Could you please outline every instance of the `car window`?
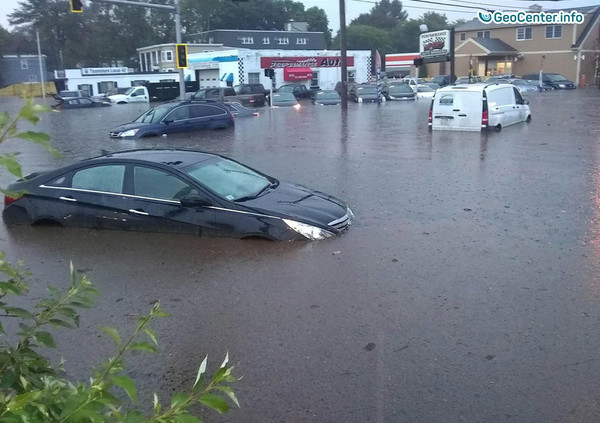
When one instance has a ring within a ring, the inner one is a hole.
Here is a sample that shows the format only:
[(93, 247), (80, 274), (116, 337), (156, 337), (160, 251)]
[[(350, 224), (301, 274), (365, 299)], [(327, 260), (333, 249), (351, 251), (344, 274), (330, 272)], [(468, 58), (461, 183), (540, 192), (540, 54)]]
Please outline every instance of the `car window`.
[(172, 105), (164, 104), (151, 109), (150, 109), (134, 120), (134, 122), (141, 123), (152, 123), (159, 122), (163, 117), (167, 113), (172, 109)]
[(183, 170), (184, 172), (216, 194), (230, 201), (244, 197), (254, 195), (270, 184), (269, 179), (242, 165), (232, 161), (220, 157), (203, 161), (189, 166)]
[(195, 118), (215, 116), (221, 115), (225, 114), (225, 111), (218, 107), (213, 106), (209, 105), (194, 105), (190, 107), (190, 118)]
[(142, 166), (134, 166), (134, 194), (138, 196), (170, 200), (178, 200), (192, 191), (193, 187), (189, 184), (169, 172)]
[(225, 88), (224, 91), (224, 96), (236, 96), (237, 94), (233, 88)]
[(189, 119), (190, 115), (190, 108), (186, 106), (181, 106), (183, 107), (178, 107), (173, 110), (165, 116), (165, 120), (172, 121), (176, 121)]
[(112, 193), (122, 193), (125, 170), (125, 165), (102, 165), (86, 168), (78, 171), (73, 174), (71, 186), (72, 188)]
[(82, 99), (79, 99), (80, 104), (88, 105), (92, 104), (92, 101), (88, 99), (80, 98)]

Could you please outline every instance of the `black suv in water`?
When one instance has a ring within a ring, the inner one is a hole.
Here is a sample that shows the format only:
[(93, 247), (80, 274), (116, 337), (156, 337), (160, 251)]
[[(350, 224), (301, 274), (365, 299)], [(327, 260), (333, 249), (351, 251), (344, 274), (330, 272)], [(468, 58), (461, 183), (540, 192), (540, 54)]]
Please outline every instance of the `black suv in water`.
[(131, 123), (120, 125), (109, 132), (110, 138), (131, 139), (163, 135), (173, 133), (194, 131), (200, 129), (222, 129), (234, 127), (234, 117), (230, 110), (221, 102), (206, 100), (175, 100), (152, 108), (145, 112)]
[[(542, 72), (542, 81), (543, 85), (548, 85), (555, 89), (575, 89), (576, 87), (575, 83), (567, 79), (560, 74), (556, 73), (550, 73)], [(540, 73), (531, 73), (531, 74), (522, 75), (521, 79), (529, 81), (535, 84), (539, 84), (540, 77)]]

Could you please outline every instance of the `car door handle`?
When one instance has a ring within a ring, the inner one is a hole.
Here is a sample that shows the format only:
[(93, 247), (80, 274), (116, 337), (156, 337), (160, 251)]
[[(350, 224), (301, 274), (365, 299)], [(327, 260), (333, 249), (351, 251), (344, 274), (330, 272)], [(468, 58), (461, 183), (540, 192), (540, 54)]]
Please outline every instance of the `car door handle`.
[(129, 212), (136, 214), (143, 215), (144, 215), (146, 216), (150, 214), (142, 210), (130, 209), (129, 208)]
[(462, 113), (457, 115), (460, 117), (465, 117), (468, 115), (464, 113)]
[(62, 196), (58, 198), (61, 200), (71, 202), (77, 202), (77, 200), (72, 197), (68, 196), (69, 197)]
[(460, 111), (460, 109), (453, 109), (454, 112), (456, 112)]

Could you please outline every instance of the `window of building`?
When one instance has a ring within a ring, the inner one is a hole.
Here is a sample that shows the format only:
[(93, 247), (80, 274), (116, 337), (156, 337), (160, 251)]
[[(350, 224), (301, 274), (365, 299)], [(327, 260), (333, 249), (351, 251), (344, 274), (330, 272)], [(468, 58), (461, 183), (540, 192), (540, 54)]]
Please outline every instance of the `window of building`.
[(532, 38), (532, 27), (520, 27), (522, 28), (517, 28), (517, 40), (531, 40)]
[(101, 81), (103, 82), (98, 82), (98, 94), (102, 94), (113, 88), (117, 88), (117, 83), (114, 81)]
[(347, 82), (355, 82), (355, 71), (352, 71), (348, 70), (347, 73)]
[(93, 94), (93, 88), (91, 84), (81, 84), (77, 86), (78, 88), (78, 90), (85, 92), (88, 96), (92, 96)]
[(317, 71), (313, 71), (312, 74), (311, 84), (310, 87), (313, 88), (319, 88), (319, 72)]
[(214, 42), (214, 37), (209, 37), (209, 44), (213, 44)]
[(37, 76), (34, 74), (30, 74), (29, 77), (29, 82), (37, 82)]
[(484, 30), (486, 31), (477, 31), (477, 38), (490, 38), (491, 35), (489, 30)]
[(562, 25), (548, 25), (550, 26), (546, 26), (546, 33), (545, 38), (548, 39), (555, 39), (562, 38)]
[(306, 45), (307, 43), (307, 38), (297, 38), (296, 44), (299, 45)]
[(466, 34), (465, 32), (461, 32), (460, 35), (460, 39), (461, 41), (465, 41), (466, 39)]
[(173, 52), (169, 50), (165, 52), (165, 61), (170, 62), (174, 61), (173, 60)]
[(280, 37), (278, 40), (278, 44), (282, 45), (286, 45), (289, 44), (289, 38), (285, 37)]
[(260, 83), (260, 72), (249, 72), (248, 75), (248, 83), (252, 84), (256, 84)]
[(21, 59), (20, 64), (21, 62), (21, 69), (29, 69), (28, 60), (26, 59)]
[(268, 37), (263, 37), (262, 42), (265, 46), (266, 45), (270, 44), (270, 38)]
[(241, 43), (244, 44), (253, 44), (254, 42), (253, 37), (242, 37), (241, 39)]

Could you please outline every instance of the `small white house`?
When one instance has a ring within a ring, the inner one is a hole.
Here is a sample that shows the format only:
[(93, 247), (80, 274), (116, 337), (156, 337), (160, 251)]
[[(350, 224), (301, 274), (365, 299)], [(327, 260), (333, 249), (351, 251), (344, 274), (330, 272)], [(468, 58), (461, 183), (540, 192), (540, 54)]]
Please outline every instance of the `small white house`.
[[(248, 49), (233, 49), (214, 52), (188, 54), (188, 67), (185, 71), (186, 77), (199, 82), (200, 87), (234, 86), (243, 83), (261, 83), (266, 87), (270, 87), (271, 79), (264, 74), (266, 69), (274, 69), (273, 86), (277, 87), (287, 83), (301, 83), (309, 87), (318, 87), (322, 89), (334, 89), (337, 82), (341, 81), (341, 55), (340, 51), (316, 50), (284, 50), (266, 49), (262, 50)], [(372, 64), (371, 52), (367, 50), (361, 51), (347, 51), (347, 60), (348, 82), (368, 82), (370, 79)]]

